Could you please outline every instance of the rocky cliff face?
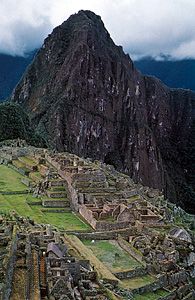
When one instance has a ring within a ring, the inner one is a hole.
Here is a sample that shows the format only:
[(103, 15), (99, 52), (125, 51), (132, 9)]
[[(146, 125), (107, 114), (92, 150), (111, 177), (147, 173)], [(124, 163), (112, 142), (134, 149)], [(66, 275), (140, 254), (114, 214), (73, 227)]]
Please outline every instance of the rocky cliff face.
[(192, 92), (183, 90), (171, 90), (155, 78), (142, 76), (135, 68), (129, 56), (124, 53), (121, 47), (114, 44), (100, 17), (89, 11), (81, 11), (77, 14), (72, 16), (60, 26), (54, 29), (52, 34), (48, 36), (33, 62), (12, 94), (12, 101), (19, 103), (29, 112), (33, 125), (39, 133), (47, 139), (49, 145), (60, 151), (65, 150), (84, 156), (102, 160), (113, 165), (127, 173), (142, 184), (165, 190), (171, 200), (183, 203), (189, 201), (189, 196), (184, 199), (178, 196), (179, 191), (175, 177), (179, 176), (179, 181), (188, 186), (186, 179), (186, 172), (182, 164), (182, 149), (187, 149), (192, 126), (192, 115), (195, 96)]

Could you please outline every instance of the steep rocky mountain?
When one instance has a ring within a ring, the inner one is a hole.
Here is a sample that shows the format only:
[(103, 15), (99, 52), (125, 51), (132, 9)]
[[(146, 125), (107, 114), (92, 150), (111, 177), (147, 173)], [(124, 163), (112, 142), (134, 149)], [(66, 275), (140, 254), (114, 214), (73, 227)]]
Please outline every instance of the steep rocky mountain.
[(20, 79), (27, 66), (30, 64), (33, 58), (36, 51), (32, 51), (34, 52), (30, 53), (25, 57), (21, 57), (2, 54), (0, 54), (0, 102), (4, 100), (8, 97), (9, 97), (13, 89)]
[(159, 78), (166, 84), (170, 87), (175, 88), (184, 88), (188, 89), (195, 90), (195, 60), (193, 59), (186, 59), (178, 61), (176, 60), (173, 61), (168, 58), (164, 57), (165, 58), (161, 61), (157, 61), (150, 57), (146, 57), (142, 59), (134, 62), (136, 67), (144, 74), (147, 74), (155, 76)]
[[(183, 88), (188, 89), (195, 90), (195, 59), (189, 59), (178, 61), (162, 60), (164, 61), (157, 61), (149, 57), (147, 57), (133, 63), (143, 74), (155, 76), (162, 80), (167, 86), (174, 88)], [(34, 50), (26, 56), (22, 57), (0, 54), (0, 101), (4, 101), (11, 93), (13, 89), (20, 79), (25, 70), (32, 61), (35, 54), (38, 50)]]
[(80, 11), (54, 30), (46, 39), (27, 72), (15, 89), (11, 97), (12, 101), (20, 104), (29, 114), (32, 123), (36, 131), (47, 139), (49, 146), (61, 151), (67, 150), (82, 156), (101, 160), (114, 165), (120, 170), (128, 174), (136, 181), (155, 188), (163, 189), (168, 197), (190, 211), (194, 211), (194, 189), (188, 177), (191, 171), (191, 162), (194, 158), (193, 153), (189, 154), (190, 144), (194, 139), (192, 132), (193, 115), (195, 96), (192, 92), (180, 89), (171, 90), (156, 78), (144, 76), (136, 69), (129, 56), (124, 53), (122, 47), (114, 44), (100, 17), (89, 11)]

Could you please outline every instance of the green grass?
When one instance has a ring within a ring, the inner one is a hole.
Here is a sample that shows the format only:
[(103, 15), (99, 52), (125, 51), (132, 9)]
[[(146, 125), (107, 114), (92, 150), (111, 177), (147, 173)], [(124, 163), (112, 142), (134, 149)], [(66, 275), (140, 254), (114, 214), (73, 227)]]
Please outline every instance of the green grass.
[(169, 292), (161, 289), (162, 290), (153, 291), (155, 292), (146, 293), (141, 295), (139, 294), (134, 296), (134, 300), (157, 300), (161, 297), (165, 297), (165, 296), (169, 295)]
[(34, 179), (39, 180), (43, 179), (43, 178), (39, 172), (37, 170), (36, 172), (32, 172), (31, 171), (30, 176), (32, 179), (36, 178)]
[(50, 224), (64, 230), (88, 230), (89, 226), (77, 217), (76, 215), (71, 212), (53, 213), (46, 212), (40, 211), (44, 208), (40, 205), (35, 205), (31, 206), (26, 203), (29, 202), (35, 202), (37, 199), (29, 195), (0, 195), (0, 211), (5, 212), (16, 211), (20, 216), (29, 217), (35, 221), (35, 222), (40, 223)]
[(63, 213), (44, 213), (47, 223), (54, 225), (65, 230), (85, 230), (89, 230), (90, 228), (87, 224), (81, 221), (74, 213), (70, 212), (67, 212)]
[(87, 246), (93, 251), (94, 255), (98, 257), (112, 272), (118, 272), (131, 270), (137, 267), (140, 267), (141, 265), (123, 250), (116, 242), (112, 241), (102, 240), (104, 241), (97, 241), (97, 240), (93, 243), (89, 240), (84, 240), (83, 243)]
[(18, 168), (25, 169), (25, 164), (18, 160), (14, 160), (13, 162), (12, 160), (13, 165)]
[(60, 208), (54, 207), (43, 207), (42, 206), (41, 211), (44, 212), (48, 213), (46, 212), (51, 213), (57, 211), (58, 212), (62, 211), (63, 212), (70, 212), (71, 211), (70, 207), (64, 207), (62, 208), (58, 207)]
[(70, 246), (77, 254), (76, 254), (80, 259), (84, 259), (90, 261), (91, 266), (93, 266), (98, 275), (98, 278), (102, 279), (106, 279), (109, 281), (114, 281), (116, 284), (119, 281), (110, 271), (94, 254), (89, 248), (85, 246), (81, 240), (74, 235), (69, 235), (65, 234), (64, 237), (67, 242)]
[(140, 196), (139, 195), (135, 195), (130, 197), (127, 199), (127, 201), (130, 205), (131, 202), (137, 201), (135, 200), (140, 200)]
[(141, 287), (152, 283), (155, 282), (155, 278), (150, 275), (144, 275), (146, 276), (131, 278), (133, 279), (127, 279), (120, 281), (122, 282), (122, 286), (125, 288), (129, 289), (133, 289), (140, 288)]
[(28, 157), (20, 157), (20, 161), (24, 162), (23, 163), (33, 167), (38, 165), (37, 164), (33, 159), (34, 158)]
[(13, 191), (24, 191), (26, 190), (26, 186), (22, 183), (21, 182), (21, 178), (24, 177), (14, 170), (6, 166), (2, 165), (0, 165), (0, 191), (8, 192)]
[[(19, 216), (29, 217), (38, 223), (43, 223), (50, 224), (57, 227), (61, 229), (73, 231), (80, 230), (89, 230), (90, 228), (89, 226), (74, 214), (72, 212), (52, 213), (43, 212), (41, 211), (44, 207), (40, 205), (30, 205), (27, 203), (34, 202), (39, 202), (40, 199), (35, 198), (30, 195), (25, 194), (15, 195), (4, 195), (0, 194), (0, 211), (8, 213), (11, 211), (17, 212)], [(8, 192), (15, 191), (26, 191), (26, 186), (21, 183), (21, 178), (25, 178), (14, 170), (3, 165), (0, 165), (0, 191)]]

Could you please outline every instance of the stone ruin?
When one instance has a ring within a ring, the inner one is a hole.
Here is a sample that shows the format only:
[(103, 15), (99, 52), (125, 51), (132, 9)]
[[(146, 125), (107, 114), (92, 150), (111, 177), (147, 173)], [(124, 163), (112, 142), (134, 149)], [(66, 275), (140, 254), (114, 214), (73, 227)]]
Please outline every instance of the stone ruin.
[(146, 191), (133, 183), (128, 177), (121, 174), (103, 164), (99, 165), (79, 158), (73, 155), (63, 154), (59, 154), (53, 155), (47, 154), (46, 158), (58, 171), (62, 178), (65, 179), (68, 185), (72, 208), (79, 212), (84, 219), (96, 230), (114, 230), (128, 228), (137, 221), (143, 222), (145, 224), (162, 224), (165, 218), (156, 207), (144, 199), (144, 195), (146, 198)]
[[(130, 278), (147, 274), (153, 274), (157, 279), (155, 283), (143, 288), (137, 289), (132, 292), (140, 294), (162, 288), (166, 288), (173, 297), (163, 299), (195, 299), (193, 287), (191, 280), (195, 278), (195, 236), (188, 228), (184, 228), (174, 224), (176, 218), (190, 218), (180, 209), (167, 202), (160, 191), (154, 190), (135, 183), (126, 175), (118, 173), (112, 166), (108, 166), (100, 162), (80, 158), (75, 155), (67, 153), (55, 153), (51, 151), (29, 147), (5, 147), (0, 150), (0, 163), (10, 164), (14, 167), (25, 176), (24, 180), (26, 184), (40, 200), (44, 208), (68, 208), (77, 213), (90, 225), (94, 231), (90, 233), (91, 239), (115, 239), (122, 249), (145, 266), (135, 270), (114, 274), (119, 279)], [(46, 296), (53, 300), (74, 299), (107, 299), (98, 281), (98, 277), (89, 260), (78, 259), (76, 255), (72, 255), (72, 248), (64, 241), (63, 236), (49, 226), (29, 224), (28, 220), (10, 221), (3, 218), (1, 222), (3, 226), (0, 232), (0, 247), (2, 251), (0, 258), (1, 265), (0, 273), (1, 283), (0, 287), (2, 300), (11, 299), (13, 293), (21, 295), (27, 299), (45, 299)], [(16, 286), (19, 281), (24, 288), (20, 291)], [(131, 299), (132, 294), (128, 294), (126, 299)], [(76, 233), (82, 239), (82, 233)], [(37, 177), (37, 170), (42, 176)], [(31, 162), (26, 158), (30, 158)]]
[(79, 211), (82, 217), (84, 217), (87, 222), (96, 230), (102, 231), (105, 230), (114, 230), (128, 228), (135, 225), (135, 222), (138, 220), (146, 224), (156, 224), (154, 223), (163, 224), (163, 218), (155, 213), (151, 210), (150, 210), (148, 206), (141, 206), (137, 207), (135, 203), (129, 204), (124, 201), (120, 204), (105, 204), (102, 206), (97, 207), (95, 204), (91, 205), (92, 204), (84, 204), (80, 206)]
[(32, 225), (24, 218), (2, 216), (0, 222), (0, 249), (1, 253), (0, 260), (0, 274), (1, 278), (0, 293), (0, 299), (5, 300), (18, 298), (31, 300), (38, 299), (50, 299), (55, 300), (68, 299), (73, 300), (88, 299), (86, 300), (98, 299), (107, 300), (106, 296), (98, 283), (97, 275), (91, 266), (89, 261), (78, 259), (70, 253), (71, 249), (65, 242), (62, 235), (53, 229), (48, 225)]

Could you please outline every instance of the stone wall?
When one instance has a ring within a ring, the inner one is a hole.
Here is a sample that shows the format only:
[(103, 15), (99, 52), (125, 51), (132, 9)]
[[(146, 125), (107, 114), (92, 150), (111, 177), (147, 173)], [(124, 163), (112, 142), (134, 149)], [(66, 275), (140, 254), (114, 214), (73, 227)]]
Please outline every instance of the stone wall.
[(6, 280), (5, 288), (3, 292), (3, 300), (9, 300), (12, 292), (12, 283), (14, 271), (14, 268), (16, 260), (17, 243), (18, 239), (17, 233), (17, 229), (14, 225), (12, 239), (10, 249), (8, 255), (7, 265), (6, 274), (5, 276)]
[(26, 260), (27, 272), (27, 276), (26, 293), (26, 299), (30, 299), (30, 289), (31, 281), (30, 283), (31, 273), (32, 260), (31, 253), (31, 245), (29, 237), (27, 238), (26, 249)]
[(146, 223), (149, 224), (155, 224), (159, 221), (160, 217), (156, 215), (141, 215), (141, 221)]
[(21, 178), (21, 183), (22, 183), (28, 187), (32, 187), (33, 186), (32, 182), (29, 178), (25, 177)]
[[(173, 287), (178, 285), (179, 284), (185, 285), (185, 283), (188, 284), (188, 276), (186, 272), (184, 271), (179, 271), (179, 272), (171, 274), (169, 273), (160, 276), (156, 281), (152, 283), (139, 288), (133, 290), (133, 293), (136, 294), (141, 294), (158, 290), (159, 289), (168, 287), (172, 286)], [(178, 298), (179, 293), (181, 293), (185, 294), (189, 292), (190, 292), (190, 286), (188, 286), (188, 289), (183, 288), (183, 293), (181, 288), (178, 293), (178, 291), (175, 291), (177, 297), (176, 299), (184, 299), (182, 298)], [(174, 299), (176, 298), (164, 298), (167, 299)]]
[(45, 207), (49, 207), (47, 208), (51, 207), (64, 208), (67, 206), (67, 202), (62, 200), (55, 200), (55, 197), (54, 200), (42, 200), (42, 205)]
[(41, 165), (38, 166), (38, 169), (40, 173), (43, 177), (47, 175), (48, 171), (49, 168), (46, 166), (41, 164)]
[(93, 212), (84, 205), (81, 205), (79, 209), (79, 212), (84, 219), (97, 231), (101, 231), (118, 230), (126, 228), (129, 228), (131, 224), (129, 221), (123, 222), (112, 222), (100, 221), (95, 218)]
[(49, 182), (49, 186), (51, 187), (55, 187), (58, 186), (56, 187), (63, 186), (65, 185), (65, 182), (64, 181), (59, 179), (60, 180), (54, 180)]
[(65, 190), (63, 191), (58, 191), (58, 192), (47, 190), (46, 193), (48, 197), (54, 199), (55, 201), (55, 198), (65, 198), (67, 195)]
[(13, 169), (19, 173), (24, 176), (28, 176), (30, 172), (29, 170), (21, 168), (19, 168), (15, 166), (14, 165), (14, 161), (13, 164), (9, 165), (9, 167)]
[(14, 158), (13, 159), (13, 155), (10, 154), (2, 151), (0, 153), (0, 163), (3, 164), (3, 163), (7, 164), (11, 162)]
[[(183, 285), (177, 289), (172, 290), (168, 295), (160, 297), (159, 299), (162, 300), (174, 300), (178, 299), (187, 300), (193, 300), (195, 299), (195, 295), (193, 291), (191, 291), (191, 286), (188, 284), (184, 285)], [(134, 295), (139, 293), (143, 293), (152, 292), (159, 286), (157, 285), (151, 284), (149, 285), (142, 287), (144, 288), (137, 289), (133, 291)], [(161, 286), (162, 289), (165, 287)]]
[(136, 277), (141, 277), (147, 274), (147, 269), (142, 267), (138, 267), (134, 269), (129, 271), (121, 272), (114, 273), (114, 274), (117, 278), (121, 280), (126, 279), (128, 279)]
[(132, 227), (128, 229), (124, 229), (119, 231), (107, 231), (101, 232), (79, 233), (75, 233), (77, 232), (73, 233), (78, 236), (81, 240), (87, 239), (88, 240), (113, 240), (118, 238), (119, 234), (123, 237), (126, 238), (127, 238), (131, 235), (136, 235), (137, 233), (138, 232), (136, 227)]
[[(63, 171), (59, 170), (58, 172), (59, 175), (66, 181), (67, 185), (68, 198), (70, 199), (70, 204), (72, 209), (78, 212), (79, 210), (79, 203), (78, 194), (75, 188), (73, 187), (72, 182), (72, 178), (71, 174), (67, 173)], [(59, 169), (59, 165), (58, 168)]]
[(127, 252), (140, 263), (145, 265), (143, 255), (129, 243), (126, 241), (119, 235), (118, 240), (118, 242), (121, 248)]
[(189, 276), (188, 275), (185, 270), (184, 271), (180, 271), (176, 273), (171, 274), (169, 275), (168, 273), (168, 283), (170, 286), (174, 286), (181, 282), (185, 282), (187, 281)]
[(96, 229), (97, 221), (93, 216), (93, 215), (92, 211), (85, 206), (86, 205), (81, 205), (79, 209), (79, 212), (84, 219), (92, 226), (92, 228)]
[(0, 191), (0, 194), (5, 195), (20, 195), (29, 194), (29, 191), (27, 190), (23, 190), (25, 191), (9, 191), (11, 192), (7, 191), (8, 192), (4, 191)]
[(156, 279), (156, 281), (150, 284), (143, 286), (139, 288), (133, 289), (133, 294), (142, 294), (155, 291), (163, 287), (158, 279), (157, 281)]
[(105, 231), (114, 230), (118, 230), (126, 228), (129, 228), (130, 224), (130, 222), (120, 222), (112, 223), (100, 221), (99, 220), (96, 224), (96, 228), (94, 228), (98, 231)]

